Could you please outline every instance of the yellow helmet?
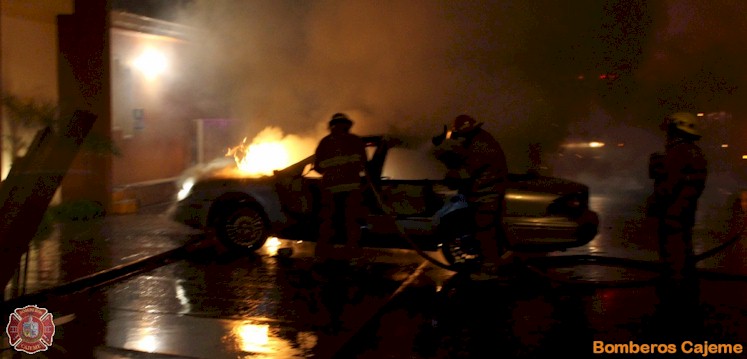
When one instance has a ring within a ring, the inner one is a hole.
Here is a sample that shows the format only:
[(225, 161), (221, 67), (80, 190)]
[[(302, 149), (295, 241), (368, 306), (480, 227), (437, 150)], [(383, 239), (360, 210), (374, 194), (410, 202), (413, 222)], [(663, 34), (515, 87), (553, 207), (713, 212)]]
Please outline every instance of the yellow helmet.
[(696, 116), (691, 113), (685, 112), (677, 112), (666, 117), (662, 123), (661, 127), (664, 131), (672, 125), (676, 128), (686, 133), (696, 136), (700, 136), (698, 129), (698, 120)]

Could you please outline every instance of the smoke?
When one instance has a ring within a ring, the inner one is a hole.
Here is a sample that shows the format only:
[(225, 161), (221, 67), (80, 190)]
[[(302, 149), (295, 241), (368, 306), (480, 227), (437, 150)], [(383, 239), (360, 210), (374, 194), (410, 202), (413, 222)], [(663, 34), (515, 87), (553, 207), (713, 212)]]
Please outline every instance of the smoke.
[[(251, 138), (270, 125), (305, 139), (319, 140), (326, 132), (326, 122), (334, 112), (345, 112), (355, 120), (354, 133), (400, 133), (426, 141), (459, 113), (472, 114), (503, 143), (512, 171), (522, 171), (529, 167), (528, 146), (537, 143), (550, 158), (569, 137), (608, 137), (611, 142), (628, 141), (628, 148), (646, 148), (630, 154), (636, 156), (654, 146), (659, 136), (655, 125), (664, 113), (736, 104), (742, 87), (744, 50), (732, 41), (745, 33), (744, 3), (689, 0), (656, 2), (632, 1), (442, 1), (420, 0), (396, 1), (291, 1), (196, 0), (179, 21), (199, 30), (191, 40), (194, 52), (188, 55), (193, 83), (198, 84), (204, 107), (220, 116), (241, 120), (244, 134)], [(638, 168), (607, 167), (632, 176), (640, 175)], [(614, 80), (599, 80), (599, 74), (615, 74)]]
[[(392, 133), (416, 135), (425, 141), (437, 133), (458, 114), (469, 113), (477, 118), (499, 137), (512, 138), (517, 126), (543, 122), (542, 113), (549, 113), (537, 85), (526, 79), (523, 71), (513, 60), (519, 50), (527, 46), (523, 39), (532, 21), (534, 9), (492, 2), (376, 1), (327, 1), (305, 2), (283, 1), (250, 2), (224, 0), (196, 2), (183, 21), (201, 31), (193, 40), (195, 52), (191, 54), (193, 83), (199, 83), (205, 98), (217, 99), (211, 105), (226, 116), (244, 121), (246, 135), (251, 137), (267, 126), (281, 127), (284, 132), (319, 139), (326, 131), (326, 122), (334, 112), (346, 112), (355, 122), (354, 132), (361, 134)], [(524, 158), (526, 142), (513, 152)]]
[(665, 20), (657, 30), (655, 40), (645, 55), (639, 74), (640, 78), (645, 79), (649, 91), (657, 91), (659, 94), (644, 93), (657, 99), (663, 108), (668, 111), (683, 109), (706, 111), (716, 111), (727, 108), (731, 111), (742, 112), (736, 108), (741, 106), (746, 76), (744, 62), (747, 57), (747, 51), (735, 43), (747, 33), (747, 21), (742, 15), (747, 8), (747, 3), (726, 1), (709, 2), (705, 1), (672, 2), (665, 10)]

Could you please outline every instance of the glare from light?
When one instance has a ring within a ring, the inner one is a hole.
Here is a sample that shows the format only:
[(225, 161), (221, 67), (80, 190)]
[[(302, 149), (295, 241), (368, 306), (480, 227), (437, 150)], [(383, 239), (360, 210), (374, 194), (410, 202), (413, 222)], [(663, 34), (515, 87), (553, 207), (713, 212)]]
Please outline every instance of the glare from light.
[(154, 49), (149, 49), (145, 51), (133, 61), (134, 66), (142, 72), (147, 79), (154, 79), (165, 72), (168, 64), (166, 57), (163, 53)]
[(747, 160), (747, 155), (743, 155), (742, 158), (743, 159)]
[(267, 243), (268, 246), (279, 246), (281, 243), (278, 237), (273, 236), (268, 238)]
[(186, 294), (186, 292), (183, 286), (184, 280), (177, 280), (175, 284), (176, 285), (175, 290), (177, 298), (182, 307), (178, 314), (187, 314), (191, 312), (191, 305), (189, 299)]
[(506, 195), (506, 199), (511, 199), (519, 201), (525, 201), (538, 203), (544, 201), (550, 200), (550, 198), (554, 196), (550, 194), (545, 195), (541, 194), (533, 194), (529, 192), (522, 192), (518, 193), (510, 193)]
[(135, 347), (131, 349), (134, 349), (140, 351), (151, 353), (155, 352), (158, 348), (159, 344), (158, 340), (156, 336), (151, 334), (147, 334), (142, 336), (131, 344)]
[(148, 335), (143, 338), (140, 343), (142, 348), (143, 349), (148, 352), (155, 352), (158, 347), (158, 345), (156, 337), (152, 335)]
[(727, 144), (722, 144), (721, 147), (723, 148), (727, 148), (730, 146)]
[(184, 200), (190, 193), (192, 188), (193, 187), (195, 183), (195, 179), (193, 178), (188, 178), (182, 185), (180, 190), (178, 191), (177, 196), (177, 200), (180, 201)]
[(574, 142), (562, 144), (561, 146), (565, 148), (570, 148), (572, 149), (577, 148), (581, 149), (586, 148), (597, 148), (605, 146), (605, 143), (596, 141), (593, 141), (589, 142)]
[(703, 113), (697, 113), (697, 117), (703, 117), (706, 115)]
[(268, 348), (269, 338), (269, 325), (264, 324), (245, 323), (240, 324), (233, 329), (235, 335), (236, 335), (240, 349), (244, 352), (253, 353), (270, 353), (272, 352), (271, 348)]
[(276, 237), (272, 236), (273, 237), (268, 237), (267, 241), (265, 242), (265, 246), (269, 255), (272, 256), (276, 255), (279, 248), (281, 244), (280, 240)]

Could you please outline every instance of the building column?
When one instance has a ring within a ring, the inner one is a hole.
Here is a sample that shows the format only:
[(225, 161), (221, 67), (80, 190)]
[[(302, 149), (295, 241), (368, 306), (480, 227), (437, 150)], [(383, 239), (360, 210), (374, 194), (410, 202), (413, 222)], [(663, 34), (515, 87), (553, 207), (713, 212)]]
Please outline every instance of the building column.
[[(2, 20), (3, 8), (2, 1), (0, 0), (0, 96), (4, 96), (5, 94), (3, 85), (5, 80), (4, 78), (3, 65), (3, 56), (2, 41), (3, 37), (2, 26)], [(4, 132), (3, 128), (4, 126), (4, 111), (3, 106), (0, 105), (0, 184), (3, 180), (2, 168), (3, 162), (3, 156), (2, 152), (5, 147)]]
[[(71, 15), (62, 15), (58, 16), (59, 56), (59, 80), (60, 116), (71, 116), (73, 112), (80, 109), (92, 112), (97, 118), (87, 140), (92, 144), (110, 143), (111, 137), (110, 7), (111, 0), (75, 0), (75, 12)], [(112, 154), (103, 149), (107, 146), (91, 146), (83, 145), (62, 183), (62, 201), (90, 200), (100, 202), (108, 212), (111, 206), (112, 178)]]

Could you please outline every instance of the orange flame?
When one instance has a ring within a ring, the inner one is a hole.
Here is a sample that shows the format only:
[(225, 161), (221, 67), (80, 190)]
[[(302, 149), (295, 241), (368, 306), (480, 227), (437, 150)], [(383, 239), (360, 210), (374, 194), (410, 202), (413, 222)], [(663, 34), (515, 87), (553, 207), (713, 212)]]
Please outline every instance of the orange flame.
[(313, 151), (313, 141), (292, 135), (284, 136), (283, 131), (276, 127), (267, 127), (260, 132), (249, 145), (245, 137), (240, 145), (228, 149), (226, 156), (234, 158), (238, 169), (243, 175), (255, 176), (272, 175), (274, 170), (282, 169), (302, 159)]

